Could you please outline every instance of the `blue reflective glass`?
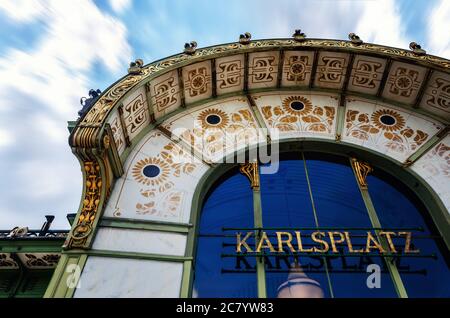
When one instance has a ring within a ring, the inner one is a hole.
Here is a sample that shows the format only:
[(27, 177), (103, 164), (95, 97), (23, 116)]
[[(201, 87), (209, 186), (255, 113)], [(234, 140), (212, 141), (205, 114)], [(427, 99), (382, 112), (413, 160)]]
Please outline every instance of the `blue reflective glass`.
[[(305, 154), (306, 164), (314, 200), (317, 215), (320, 227), (356, 228), (360, 227), (371, 228), (372, 225), (348, 158), (333, 157), (320, 154)], [(397, 297), (390, 275), (382, 257), (337, 257), (328, 259), (328, 267), (334, 297)], [(370, 274), (365, 271), (370, 264), (377, 264), (381, 271), (381, 288), (368, 288), (367, 281)], [(364, 248), (366, 243), (365, 230), (354, 230), (350, 231), (352, 244), (355, 249)], [(340, 244), (338, 249), (348, 253), (347, 244)]]
[[(315, 220), (304, 167), (303, 163), (300, 159), (301, 154), (297, 154), (297, 158), (280, 161), (278, 173), (272, 174), (261, 174), (261, 189), (263, 223), (264, 228), (279, 227), (287, 227), (291, 228), (300, 227), (315, 227)], [(301, 265), (302, 271), (306, 271), (309, 277), (320, 284), (326, 297), (330, 296), (322, 258), (310, 257), (300, 257), (296, 259), (292, 257), (267, 257), (265, 260), (267, 297), (276, 297), (287, 291), (282, 287), (293, 281), (287, 278), (297, 274), (291, 269)], [(271, 241), (276, 241), (275, 234), (276, 230), (271, 231), (266, 231), (270, 237)], [(309, 248), (311, 242), (304, 240), (305, 248)]]
[[(422, 237), (437, 233), (436, 229), (429, 230), (435, 227), (429, 222), (424, 221), (430, 218), (429, 213), (414, 194), (402, 184), (383, 173), (379, 172), (369, 176), (367, 180), (371, 197), (381, 223), (382, 227), (417, 228), (422, 227), (425, 232), (413, 232), (413, 247), (420, 250), (420, 254), (425, 255), (436, 254), (437, 258), (436, 260), (429, 258), (400, 258), (398, 265), (402, 280), (409, 297), (450, 297), (450, 279), (448, 261), (448, 250), (441, 243), (441, 249), (433, 239)], [(404, 245), (404, 239), (397, 240), (400, 246)]]
[(212, 191), (205, 202), (201, 215), (196, 258), (193, 297), (257, 297), (257, 287), (254, 258), (239, 259), (234, 257), (222, 257), (222, 254), (230, 254), (235, 253), (236, 240), (234, 232), (224, 232), (222, 227), (253, 227), (253, 198), (248, 179), (240, 174), (235, 174), (222, 182)]

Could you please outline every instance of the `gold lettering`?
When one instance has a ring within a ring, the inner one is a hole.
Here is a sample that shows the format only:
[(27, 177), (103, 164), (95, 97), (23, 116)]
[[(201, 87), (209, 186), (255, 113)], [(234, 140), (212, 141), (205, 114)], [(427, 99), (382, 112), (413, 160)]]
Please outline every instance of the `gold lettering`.
[(245, 236), (243, 240), (241, 240), (241, 233), (237, 233), (237, 241), (236, 252), (238, 253), (242, 253), (241, 248), (243, 245), (247, 250), (249, 252), (253, 252), (249, 245), (246, 242), (247, 239), (253, 234), (252, 232), (248, 232), (246, 236)]
[(344, 232), (344, 235), (346, 239), (348, 247), (350, 253), (363, 253), (364, 251), (363, 249), (355, 250), (354, 251), (352, 243), (351, 241), (349, 232)]
[[(295, 252), (295, 250), (291, 243), (292, 239), (292, 234), (288, 232), (276, 232), (278, 243), (278, 252), (282, 253), (284, 251), (283, 248), (283, 243), (284, 243), (288, 246), (291, 251), (291, 252)], [(283, 235), (288, 237), (288, 239), (284, 240), (282, 238)]]
[(405, 235), (406, 237), (405, 247), (404, 252), (407, 253), (419, 253), (420, 251), (419, 249), (411, 250), (411, 246), (412, 234), (411, 232), (399, 232), (398, 235)]
[[(370, 254), (370, 250), (373, 249), (378, 249), (380, 253), (384, 253), (385, 252), (381, 245), (379, 243), (373, 236), (371, 232), (367, 232), (367, 237), (366, 248), (365, 252)], [(371, 243), (372, 241), (374, 245), (372, 247)]]
[[(336, 243), (340, 243), (344, 242), (344, 235), (340, 232), (328, 232), (328, 236), (329, 235), (332, 248), (333, 253), (338, 253), (337, 246), (336, 248)], [(334, 237), (335, 235), (339, 235), (340, 238), (337, 242)]]
[[(260, 252), (262, 248), (269, 248), (270, 251), (275, 253), (275, 250), (272, 244), (268, 238), (266, 232), (262, 232), (262, 234), (257, 247), (256, 252), (258, 253)], [(263, 243), (263, 242), (265, 242), (264, 246)]]
[(317, 237), (318, 236), (324, 237), (326, 233), (322, 232), (313, 232), (311, 236), (312, 240), (323, 245), (323, 248), (321, 249), (314, 247), (314, 252), (319, 252), (324, 253), (328, 252), (329, 248), (329, 246), (327, 242)]
[(301, 236), (301, 232), (299, 231), (295, 231), (296, 237), (297, 238), (298, 252), (312, 252), (313, 250), (313, 248), (307, 249), (303, 249), (303, 246)]
[(390, 236), (394, 236), (396, 235), (395, 232), (386, 232), (383, 231), (379, 232), (379, 235), (384, 235), (386, 238), (390, 249), (392, 253), (397, 253), (395, 246), (392, 240), (392, 237)]

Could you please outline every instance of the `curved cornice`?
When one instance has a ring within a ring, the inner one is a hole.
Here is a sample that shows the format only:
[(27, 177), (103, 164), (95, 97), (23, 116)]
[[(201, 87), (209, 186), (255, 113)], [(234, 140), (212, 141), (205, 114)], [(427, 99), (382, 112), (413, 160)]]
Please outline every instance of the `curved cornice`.
[(307, 50), (316, 52), (325, 51), (344, 52), (352, 54), (361, 54), (366, 56), (379, 57), (386, 59), (405, 62), (426, 67), (429, 72), (435, 70), (450, 74), (450, 60), (431, 55), (417, 53), (413, 51), (367, 43), (356, 44), (351, 41), (315, 39), (307, 39), (300, 41), (293, 39), (269, 39), (267, 40), (254, 40), (247, 44), (231, 43), (198, 49), (192, 54), (183, 53), (168, 57), (140, 67), (134, 72), (125, 76), (105, 90), (96, 102), (78, 122), (70, 137), (69, 143), (74, 147), (88, 148), (95, 147), (100, 144), (99, 132), (104, 126), (105, 120), (110, 112), (129, 91), (148, 82), (152, 79), (174, 69), (180, 68), (204, 60), (245, 53), (273, 50), (277, 51), (300, 50)]

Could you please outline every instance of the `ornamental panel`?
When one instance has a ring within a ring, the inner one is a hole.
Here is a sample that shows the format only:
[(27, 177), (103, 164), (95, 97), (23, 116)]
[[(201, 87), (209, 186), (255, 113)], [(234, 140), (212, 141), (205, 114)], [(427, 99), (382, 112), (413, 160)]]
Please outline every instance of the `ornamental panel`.
[(338, 89), (342, 88), (346, 76), (349, 54), (345, 53), (327, 52), (320, 52), (317, 64), (317, 73), (315, 77), (314, 85), (318, 87), (328, 88), (333, 89)]
[(187, 152), (174, 142), (167, 138), (158, 130), (154, 130), (147, 135), (136, 147), (129, 156), (125, 164), (125, 174), (117, 180), (114, 188), (108, 201), (104, 215), (110, 217), (189, 223), (191, 203), (194, 189), (191, 184), (195, 184), (206, 169), (205, 165)]
[(270, 52), (249, 53), (248, 78), (248, 85), (249, 89), (264, 88), (276, 87), (278, 75), (279, 53), (278, 51), (274, 51)]
[(348, 84), (348, 90), (375, 95), (378, 92), (383, 75), (386, 65), (386, 60), (384, 59), (360, 55), (356, 55), (354, 61)]
[(347, 101), (345, 120), (342, 137), (343, 141), (359, 145), (374, 150), (391, 157), (401, 162), (405, 161), (408, 157), (416, 151), (429, 139), (444, 127), (438, 122), (415, 113), (412, 111), (408, 111), (388, 105), (375, 103), (357, 98), (349, 97)]
[[(279, 138), (289, 138), (314, 136), (318, 138), (335, 139), (336, 118), (338, 101), (337, 95), (320, 95), (308, 92), (294, 92), (289, 94), (269, 93), (259, 94), (255, 94), (253, 98), (264, 119), (266, 126), (270, 129), (278, 130), (279, 134)], [(272, 132), (271, 139), (278, 139)]]
[(184, 94), (186, 103), (190, 103), (195, 102), (202, 99), (210, 98), (212, 95), (212, 90), (211, 61), (206, 61), (194, 64), (184, 67), (182, 71), (183, 75), (184, 90)]
[(177, 70), (174, 70), (167, 73), (156, 78), (150, 82), (149, 86), (151, 98), (155, 119), (157, 119), (175, 110), (181, 106), (181, 94), (179, 84), (179, 79)]
[(435, 113), (449, 120), (450, 120), (450, 75), (440, 72), (434, 72), (429, 81), (428, 88), (427, 88), (421, 101), (420, 107), (424, 109)]
[(235, 92), (243, 90), (244, 86), (244, 56), (243, 54), (237, 55), (226, 57), (216, 59), (216, 86), (217, 94), (219, 95), (227, 93)]
[(281, 85), (285, 87), (296, 86), (305, 86), (309, 85), (312, 70), (312, 66), (314, 58), (314, 51), (285, 51), (284, 56), (282, 79)]
[(123, 108), (122, 108), (124, 124), (126, 128), (128, 136), (131, 140), (150, 123), (150, 119), (145, 88), (145, 86), (141, 87), (129, 96), (123, 100)]
[(389, 99), (400, 102), (410, 104), (414, 103), (425, 76), (426, 68), (415, 65), (399, 62), (395, 62), (393, 62), (386, 81), (382, 96)]

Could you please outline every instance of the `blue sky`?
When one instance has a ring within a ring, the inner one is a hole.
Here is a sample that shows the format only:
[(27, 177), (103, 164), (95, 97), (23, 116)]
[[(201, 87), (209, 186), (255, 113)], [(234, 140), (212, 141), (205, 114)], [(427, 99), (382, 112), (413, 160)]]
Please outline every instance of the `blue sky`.
[(294, 29), (301, 28), (308, 37), (346, 39), (349, 32), (356, 32), (364, 41), (404, 48), (412, 41), (419, 42), (428, 53), (450, 58), (450, 0), (352, 0), (271, 1), (267, 0), (212, 1), (163, 0), (155, 1), (133, 0), (0, 0), (0, 229), (9, 229), (15, 226), (41, 227), (46, 213), (56, 215), (53, 228), (67, 228), (66, 214), (77, 212), (81, 193), (81, 174), (79, 165), (67, 143), (67, 120), (76, 120), (80, 97), (85, 96), (90, 88), (102, 90), (125, 74), (129, 61), (141, 58), (147, 63), (181, 51), (185, 42), (196, 40), (200, 47), (236, 41), (240, 33), (250, 31), (254, 39), (280, 37), (290, 37)]

